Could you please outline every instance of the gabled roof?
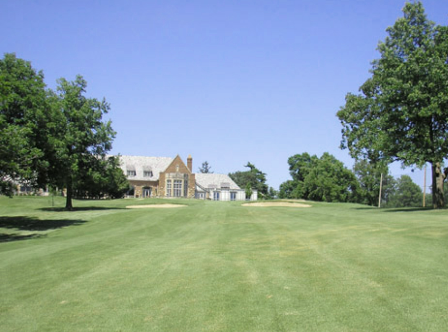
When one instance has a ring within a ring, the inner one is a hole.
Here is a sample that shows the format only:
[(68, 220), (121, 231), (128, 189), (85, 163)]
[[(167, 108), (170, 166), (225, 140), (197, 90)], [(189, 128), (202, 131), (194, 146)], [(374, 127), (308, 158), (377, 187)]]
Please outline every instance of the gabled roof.
[[(159, 173), (164, 171), (173, 160), (173, 158), (167, 157), (156, 157), (134, 156), (120, 156), (120, 166), (127, 177), (129, 181), (130, 180), (157, 181), (159, 178)], [(127, 171), (136, 171), (136, 176), (131, 177), (127, 176)], [(152, 177), (144, 176), (144, 171), (152, 171)]]
[(195, 176), (196, 183), (200, 185), (203, 188), (208, 189), (215, 188), (219, 189), (223, 187), (230, 189), (241, 189), (229, 176), (225, 174), (203, 173), (196, 173)]

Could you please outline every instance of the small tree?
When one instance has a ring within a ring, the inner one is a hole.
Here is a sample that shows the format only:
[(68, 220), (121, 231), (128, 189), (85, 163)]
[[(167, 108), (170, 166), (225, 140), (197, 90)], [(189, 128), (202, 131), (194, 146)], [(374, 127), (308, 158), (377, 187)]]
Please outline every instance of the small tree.
[(211, 166), (208, 165), (210, 164), (206, 161), (205, 160), (202, 164), (202, 166), (197, 170), (201, 173), (214, 173), (211, 170)]
[(249, 182), (248, 184), (247, 182), (246, 188), (245, 186), (245, 191), (246, 199), (250, 199), (253, 193), (252, 189)]

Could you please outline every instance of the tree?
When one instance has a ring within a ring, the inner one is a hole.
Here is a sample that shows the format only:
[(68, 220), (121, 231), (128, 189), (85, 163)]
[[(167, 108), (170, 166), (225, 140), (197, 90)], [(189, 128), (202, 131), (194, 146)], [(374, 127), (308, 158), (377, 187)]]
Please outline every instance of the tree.
[(211, 166), (208, 165), (210, 164), (206, 161), (205, 160), (202, 164), (202, 166), (197, 170), (201, 173), (214, 173), (211, 170)]
[(396, 189), (392, 195), (388, 204), (389, 207), (417, 207), (422, 206), (422, 191), (420, 187), (412, 181), (411, 177), (407, 175), (403, 175), (397, 179), (397, 184)]
[[(66, 210), (73, 210), (72, 201), (75, 189), (81, 189), (87, 178), (94, 176), (106, 154), (112, 147), (112, 141), (115, 136), (110, 121), (103, 122), (102, 117), (110, 108), (108, 103), (103, 98), (101, 102), (93, 98), (86, 98), (84, 95), (86, 91), (87, 83), (81, 76), (77, 76), (74, 82), (70, 82), (62, 78), (58, 80), (57, 91), (51, 94), (51, 103), (58, 116), (58, 124), (51, 137), (52, 149), (46, 156), (50, 160), (51, 176), (51, 183), (60, 188), (66, 188)], [(100, 177), (102, 173), (97, 173), (96, 177)]]
[(278, 195), (278, 191), (273, 188), (274, 187), (269, 187), (268, 193), (266, 197), (266, 199), (275, 199)]
[(359, 190), (360, 202), (366, 204), (377, 207), (378, 203), (381, 179), (382, 179), (381, 201), (388, 201), (390, 194), (394, 191), (395, 181), (393, 177), (389, 173), (387, 165), (382, 165), (377, 163), (373, 163), (366, 159), (356, 160), (353, 170), (358, 180), (360, 188)]
[(121, 168), (119, 166), (119, 156), (106, 156), (105, 158), (99, 157), (91, 161), (94, 161), (89, 165), (81, 165), (81, 168), (86, 167), (88, 170), (80, 175), (77, 182), (73, 185), (73, 196), (79, 198), (101, 198), (105, 197), (114, 198), (122, 198), (129, 189), (129, 183)]
[(432, 166), (432, 187), (435, 208), (444, 207), (443, 183), (448, 173), (448, 169), (442, 170), (442, 164), (448, 153), (448, 80), (448, 28), (444, 26), (437, 26), (427, 19), (421, 2), (405, 3), (403, 11), (404, 16), (396, 21), (394, 25), (386, 30), (389, 36), (377, 46), (381, 57), (372, 62), (371, 77), (360, 88), (360, 94), (356, 95), (350, 93), (346, 95), (346, 103), (337, 114), (343, 126), (341, 148), (348, 148), (353, 157), (385, 162), (400, 161), (405, 166), (422, 166), (428, 161)]
[(253, 191), (252, 192), (251, 184), (249, 183), (247, 183), (245, 189), (245, 193), (246, 199), (250, 199), (252, 195)]
[(300, 198), (318, 201), (337, 202), (354, 202), (358, 201), (358, 189), (359, 185), (354, 174), (349, 170), (342, 163), (329, 153), (324, 153), (319, 159), (316, 155), (311, 156), (307, 153), (293, 155), (288, 160), (290, 173), (293, 179), (282, 183), (280, 187), (280, 198)]
[(252, 189), (257, 189), (259, 197), (265, 197), (268, 193), (268, 186), (266, 183), (266, 174), (257, 169), (254, 164), (248, 163), (244, 166), (249, 168), (249, 171), (238, 171), (233, 173), (229, 173), (229, 177), (241, 188), (245, 188), (249, 184)]
[(37, 187), (45, 182), (38, 176), (46, 166), (45, 160), (41, 158), (43, 154), (42, 150), (46, 144), (46, 133), (50, 119), (46, 102), (46, 88), (42, 71), (37, 72), (32, 68), (31, 63), (18, 58), (13, 54), (5, 54), (4, 59), (0, 60), (0, 193), (11, 196), (17, 183), (24, 182), (31, 186)]

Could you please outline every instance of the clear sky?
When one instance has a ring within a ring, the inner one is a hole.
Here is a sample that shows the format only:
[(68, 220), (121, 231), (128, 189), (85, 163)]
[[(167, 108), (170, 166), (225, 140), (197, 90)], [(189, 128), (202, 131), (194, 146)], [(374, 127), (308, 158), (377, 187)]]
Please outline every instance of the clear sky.
[[(15, 52), (18, 57), (30, 61), (35, 69), (44, 71), (47, 86), (54, 89), (60, 76), (72, 81), (80, 73), (88, 82), (87, 95), (101, 100), (104, 96), (111, 105), (110, 118), (117, 133), (112, 154), (175, 157), (178, 153), (184, 160), (191, 153), (195, 172), (203, 161), (208, 161), (215, 173), (227, 173), (242, 170), (248, 161), (267, 174), (268, 184), (276, 189), (284, 181), (290, 179), (287, 160), (292, 155), (306, 152), (320, 156), (327, 151), (351, 168), (353, 163), (346, 150), (340, 150), (341, 126), (335, 114), (343, 104), (346, 93), (355, 92), (369, 76), (370, 62), (379, 56), (376, 50), (378, 42), (386, 37), (385, 29), (401, 17), (405, 0), (252, 0), (118, 1), (0, 0), (0, 53)], [(448, 0), (423, 0), (428, 18), (443, 26), (448, 24)], [(410, 170), (395, 166), (391, 168), (393, 175), (410, 174)], [(415, 182), (422, 186), (423, 176), (418, 171), (412, 175)]]

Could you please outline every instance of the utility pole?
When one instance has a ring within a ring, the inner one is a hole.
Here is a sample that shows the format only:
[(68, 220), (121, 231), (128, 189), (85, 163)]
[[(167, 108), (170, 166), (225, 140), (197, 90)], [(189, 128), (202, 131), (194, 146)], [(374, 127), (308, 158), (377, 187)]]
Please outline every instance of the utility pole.
[(423, 192), (423, 207), (425, 207), (425, 203), (426, 189), (426, 167), (427, 167), (425, 163), (424, 172), (424, 177)]
[(382, 189), (383, 173), (381, 173), (380, 188), (379, 193), (378, 208), (382, 207), (381, 206), (381, 201)]

